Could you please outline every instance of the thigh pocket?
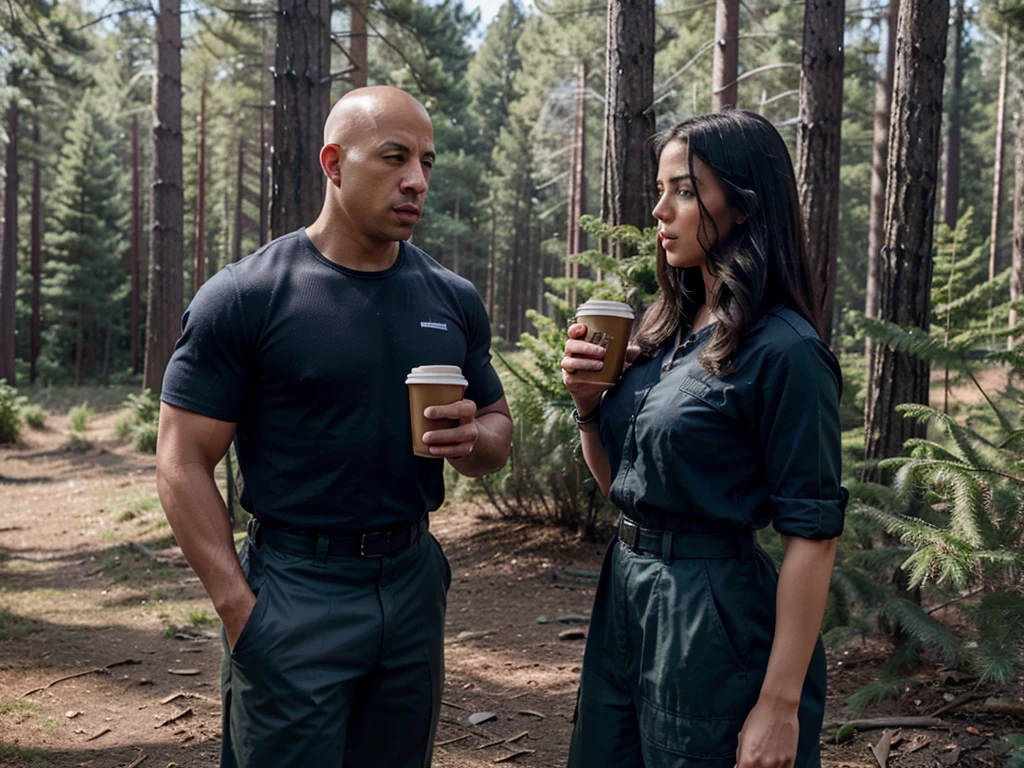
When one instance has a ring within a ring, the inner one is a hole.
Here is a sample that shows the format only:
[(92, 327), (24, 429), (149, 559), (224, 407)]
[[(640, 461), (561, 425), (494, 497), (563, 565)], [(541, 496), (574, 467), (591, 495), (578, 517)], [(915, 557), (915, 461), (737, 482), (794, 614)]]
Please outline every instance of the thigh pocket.
[(756, 691), (752, 691), (740, 639), (731, 637), (719, 611), (722, 604), (715, 600), (705, 562), (689, 560), (666, 565), (651, 596), (651, 605), (643, 619), (643, 663), (638, 717), (641, 731), (651, 745), (674, 754), (703, 759), (734, 760), (737, 735), (756, 698)]
[(256, 597), (256, 601), (231, 653), (232, 658), (236, 658), (240, 654), (246, 651), (252, 644), (253, 639), (258, 633), (258, 629), (266, 610), (266, 606), (269, 599), (269, 590), (266, 581), (262, 559), (259, 554), (252, 551), (247, 545), (245, 553), (247, 557), (242, 561), (243, 569), (246, 573), (249, 586)]

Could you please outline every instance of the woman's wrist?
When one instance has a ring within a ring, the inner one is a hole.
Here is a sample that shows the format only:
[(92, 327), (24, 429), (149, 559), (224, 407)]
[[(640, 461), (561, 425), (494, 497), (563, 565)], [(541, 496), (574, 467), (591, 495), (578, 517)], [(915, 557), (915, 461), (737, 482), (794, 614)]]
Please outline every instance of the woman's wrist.
[(580, 409), (578, 404), (573, 410), (572, 415), (580, 432), (595, 432), (599, 430), (599, 419), (601, 402), (599, 399), (592, 407), (585, 409)]

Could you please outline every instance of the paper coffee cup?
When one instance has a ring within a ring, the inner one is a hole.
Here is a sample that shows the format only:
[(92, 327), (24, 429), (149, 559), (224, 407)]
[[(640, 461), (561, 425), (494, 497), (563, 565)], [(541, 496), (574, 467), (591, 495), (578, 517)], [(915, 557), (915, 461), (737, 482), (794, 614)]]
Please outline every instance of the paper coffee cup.
[(406, 380), (409, 392), (410, 414), (412, 430), (412, 443), (414, 455), (431, 458), (444, 458), (430, 454), (428, 446), (422, 442), (423, 433), (430, 431), (455, 428), (459, 425), (458, 419), (427, 419), (423, 414), (425, 409), (430, 406), (451, 404), (462, 399), (468, 383), (459, 366), (439, 365), (413, 367)]
[(573, 377), (581, 380), (613, 384), (617, 381), (621, 374), (625, 358), (626, 349), (634, 320), (634, 313), (630, 305), (621, 302), (601, 300), (591, 300), (586, 302), (577, 309), (576, 315), (577, 321), (587, 326), (585, 341), (604, 347), (606, 351), (603, 368), (598, 371), (578, 371)]

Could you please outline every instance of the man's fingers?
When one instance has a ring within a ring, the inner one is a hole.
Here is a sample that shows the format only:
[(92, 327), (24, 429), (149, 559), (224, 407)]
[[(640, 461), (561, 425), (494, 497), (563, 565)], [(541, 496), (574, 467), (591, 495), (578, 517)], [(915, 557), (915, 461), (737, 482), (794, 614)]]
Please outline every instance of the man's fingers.
[(472, 400), (462, 400), (451, 404), (436, 406), (429, 406), (424, 411), (425, 418), (430, 419), (446, 419), (469, 420), (474, 418), (476, 414), (476, 407)]

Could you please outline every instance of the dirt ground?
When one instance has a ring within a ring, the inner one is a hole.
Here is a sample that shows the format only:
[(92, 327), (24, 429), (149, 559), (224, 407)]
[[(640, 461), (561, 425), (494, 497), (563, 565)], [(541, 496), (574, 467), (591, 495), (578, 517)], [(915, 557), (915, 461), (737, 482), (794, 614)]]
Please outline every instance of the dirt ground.
[[(0, 447), (0, 766), (54, 768), (209, 768), (217, 765), (220, 733), (219, 672), (221, 654), (216, 617), (197, 579), (184, 563), (160, 511), (155, 492), (154, 461), (114, 436), (115, 412), (96, 415), (85, 434), (89, 448), (71, 449), (67, 413), (53, 412), (43, 430), (26, 429), (21, 445)], [(548, 768), (563, 765), (594, 582), (588, 575), (598, 568), (604, 544), (577, 541), (571, 534), (539, 526), (493, 519), (482, 506), (448, 505), (433, 516), (432, 529), (445, 548), (453, 568), (446, 635), (447, 676), (434, 765), (440, 768), (478, 768), (506, 758), (523, 767)], [(968, 692), (982, 696), (945, 713), (941, 729), (897, 728), (888, 767), (1003, 765), (1009, 745), (1000, 736), (1023, 729), (1024, 689), (996, 691), (975, 686), (931, 664), (899, 699), (878, 706), (868, 715), (926, 715)], [(830, 700), (826, 721), (843, 722), (848, 695), (869, 680), (888, 649), (878, 641), (858, 641), (830, 653)], [(840, 747), (833, 744), (834, 726), (823, 734), (825, 766), (877, 766), (870, 747), (882, 738), (882, 730), (865, 730)], [(1017, 713), (1003, 714), (982, 709), (993, 695)], [(466, 718), (483, 711), (495, 718), (471, 727)]]

